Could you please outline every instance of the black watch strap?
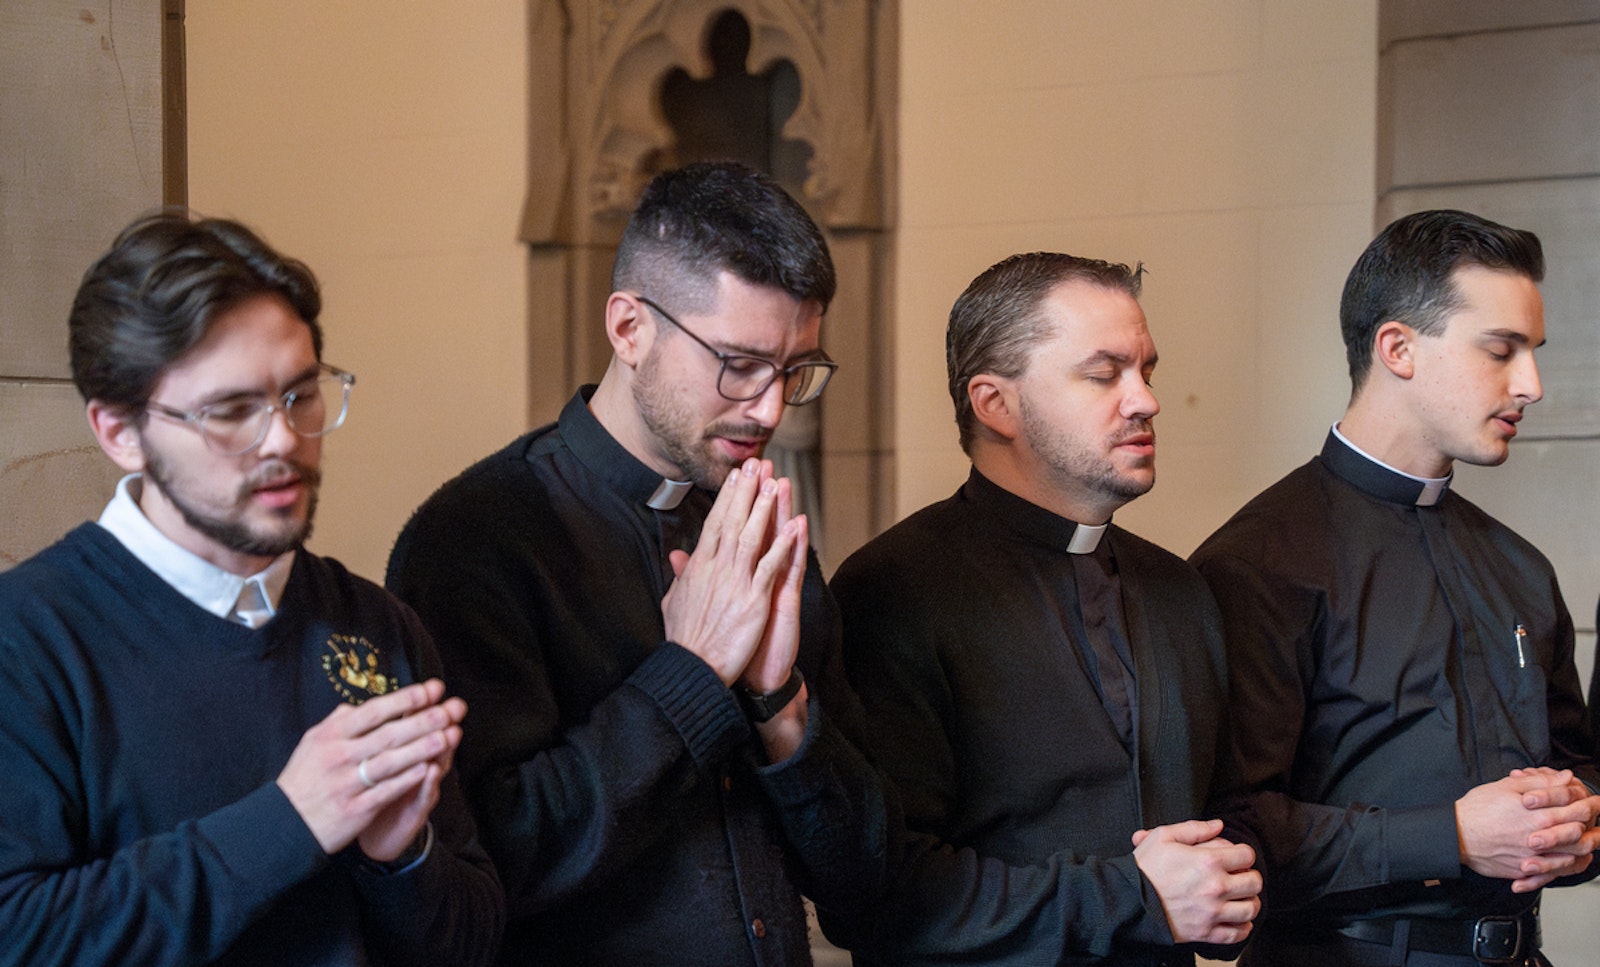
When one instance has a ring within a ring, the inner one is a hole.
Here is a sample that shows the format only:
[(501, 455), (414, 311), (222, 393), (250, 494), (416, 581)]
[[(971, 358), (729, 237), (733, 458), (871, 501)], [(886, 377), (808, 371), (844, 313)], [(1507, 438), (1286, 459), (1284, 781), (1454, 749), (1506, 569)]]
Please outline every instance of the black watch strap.
[(778, 690), (768, 693), (757, 693), (742, 686), (735, 687), (735, 693), (748, 718), (757, 723), (767, 722), (781, 712), (795, 697), (804, 683), (804, 679), (798, 667), (793, 667), (787, 681)]

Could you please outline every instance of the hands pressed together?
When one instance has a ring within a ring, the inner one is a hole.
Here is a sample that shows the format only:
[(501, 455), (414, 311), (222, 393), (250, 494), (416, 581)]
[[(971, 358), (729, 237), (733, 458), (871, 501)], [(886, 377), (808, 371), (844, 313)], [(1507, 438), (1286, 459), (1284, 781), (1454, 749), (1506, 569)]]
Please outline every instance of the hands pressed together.
[(400, 857), (422, 832), (440, 795), (440, 784), (450, 769), (462, 734), (460, 724), (467, 710), (461, 698), (444, 698), (444, 683), (434, 678), (355, 705), (341, 705), (304, 734), (276, 781), (326, 853), (333, 854), (356, 841), (367, 858), (384, 863)]
[(1600, 812), (1600, 799), (1569, 771), (1540, 767), (1514, 770), (1505, 778), (1475, 787), (1455, 802), (1455, 813), (1462, 864), (1485, 876), (1511, 880), (1513, 892), (1532, 892), (1557, 878), (1586, 871), (1600, 842), (1600, 830), (1594, 827)]
[[(728, 686), (738, 685), (760, 694), (776, 691), (788, 681), (798, 653), (801, 591), (809, 547), (806, 517), (793, 514), (793, 492), (787, 478), (774, 478), (771, 461), (750, 459), (728, 475), (705, 522), (693, 555), (677, 550), (670, 555), (675, 579), (662, 604), (666, 637), (705, 661)], [(756, 726), (774, 762), (794, 752), (805, 729), (805, 687), (774, 719)]]

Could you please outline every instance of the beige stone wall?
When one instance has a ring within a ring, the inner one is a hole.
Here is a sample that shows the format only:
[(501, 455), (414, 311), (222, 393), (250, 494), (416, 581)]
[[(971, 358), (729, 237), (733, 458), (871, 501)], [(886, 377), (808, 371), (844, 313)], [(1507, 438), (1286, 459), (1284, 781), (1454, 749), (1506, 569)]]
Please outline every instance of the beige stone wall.
[(410, 513), (437, 485), (527, 428), (526, 258), (516, 236), (524, 195), (527, 67), (525, 5), (494, 0), (399, 5), (378, 0), (274, 0), (267, 2), (189, 3), (187, 15), (191, 205), (206, 213), (234, 216), (257, 226), (272, 244), (309, 262), (325, 286), (325, 358), (358, 374), (351, 419), (325, 446), (326, 478), (312, 547), (379, 581), (393, 540)]
[(158, 0), (92, 0), (68, 5), (54, 0), (9, 0), (0, 7), (0, 569), (11, 566), (47, 545), (72, 525), (97, 514), (110, 495), (117, 472), (95, 445), (69, 377), (66, 322), (71, 300), (83, 271), (127, 220), (163, 201), (161, 45), (162, 5)]

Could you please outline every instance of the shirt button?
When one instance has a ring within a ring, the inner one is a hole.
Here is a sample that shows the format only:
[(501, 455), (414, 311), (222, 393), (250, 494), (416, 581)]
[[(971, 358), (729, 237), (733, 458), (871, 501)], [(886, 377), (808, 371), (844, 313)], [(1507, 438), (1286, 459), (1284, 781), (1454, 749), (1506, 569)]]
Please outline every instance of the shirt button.
[(766, 935), (766, 928), (764, 922), (761, 918), (754, 918), (751, 923), (751, 929), (754, 935), (758, 939), (763, 939)]
[(731, 776), (724, 775), (722, 784), (725, 791), (731, 791), (733, 783), (732, 782)]

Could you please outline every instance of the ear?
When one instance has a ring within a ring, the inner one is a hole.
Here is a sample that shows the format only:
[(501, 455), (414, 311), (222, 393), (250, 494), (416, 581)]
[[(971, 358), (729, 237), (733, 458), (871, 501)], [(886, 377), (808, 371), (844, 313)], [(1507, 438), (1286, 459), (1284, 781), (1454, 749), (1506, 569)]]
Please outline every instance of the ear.
[(1414, 329), (1403, 323), (1392, 320), (1382, 324), (1374, 334), (1373, 359), (1400, 379), (1410, 379), (1415, 373), (1415, 352), (1418, 335)]
[(616, 358), (631, 368), (637, 367), (649, 352), (656, 330), (652, 320), (648, 320), (651, 324), (646, 325), (649, 309), (630, 294), (625, 292), (613, 292), (606, 302), (606, 332)]
[(1020, 397), (1012, 380), (993, 374), (984, 373), (973, 377), (968, 381), (967, 392), (975, 416), (979, 423), (1006, 441), (1015, 440), (1021, 433)]
[(145, 460), (136, 412), (123, 405), (109, 404), (99, 400), (89, 400), (86, 409), (87, 420), (99, 446), (120, 468), (129, 473), (140, 472), (145, 469)]

